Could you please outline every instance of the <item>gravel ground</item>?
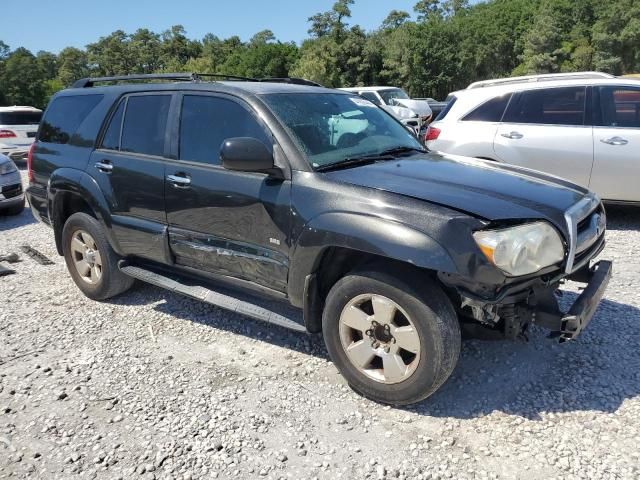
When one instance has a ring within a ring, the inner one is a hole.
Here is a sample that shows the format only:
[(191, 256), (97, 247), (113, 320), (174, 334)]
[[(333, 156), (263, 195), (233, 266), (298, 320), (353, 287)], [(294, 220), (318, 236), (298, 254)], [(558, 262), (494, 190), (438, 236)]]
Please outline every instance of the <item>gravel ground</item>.
[[(298, 334), (252, 320), (143, 284), (111, 302), (88, 301), (75, 287), (55, 249), (51, 230), (33, 220), (28, 210), (15, 218), (0, 218), (0, 253), (14, 252), (26, 242), (56, 261), (54, 266), (41, 266), (27, 257), (14, 267), (18, 274), (0, 278), (0, 478), (194, 479), (199, 478), (375, 479), (488, 478), (640, 478), (640, 358), (638, 326), (640, 319), (640, 218), (639, 209), (609, 209), (609, 243), (602, 257), (615, 259), (615, 276), (595, 319), (578, 340), (561, 346), (547, 339), (541, 330), (531, 331), (529, 343), (464, 341), (460, 362), (449, 382), (430, 399), (409, 408), (388, 408), (363, 399), (351, 391), (329, 361), (320, 337)], [(566, 299), (571, 302), (577, 290), (569, 284)]]

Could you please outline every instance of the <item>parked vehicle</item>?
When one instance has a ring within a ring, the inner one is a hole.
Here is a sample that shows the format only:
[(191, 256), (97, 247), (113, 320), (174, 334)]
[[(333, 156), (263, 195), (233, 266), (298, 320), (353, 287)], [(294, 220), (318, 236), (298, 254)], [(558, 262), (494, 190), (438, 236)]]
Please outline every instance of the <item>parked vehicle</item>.
[(451, 95), (449, 105), (431, 125), (425, 139), (427, 145), (431, 150), (492, 160), (526, 167), (562, 177), (592, 190), (606, 201), (623, 203), (640, 201), (640, 191), (636, 180), (640, 174), (638, 155), (640, 147), (640, 81), (594, 72), (576, 74), (558, 74), (479, 82)]
[(447, 105), (449, 103), (446, 101), (439, 101), (429, 97), (427, 98), (417, 98), (414, 100), (422, 100), (427, 101), (432, 111), (432, 116), (430, 117), (434, 120)]
[(16, 215), (23, 212), (25, 200), (19, 171), (14, 162), (5, 155), (0, 154), (0, 215)]
[(373, 86), (369, 87), (341, 88), (345, 91), (355, 93), (377, 105), (389, 112), (404, 124), (411, 128), (418, 134), (428, 123), (432, 117), (432, 111), (428, 102), (423, 99), (411, 99), (405, 91), (400, 88)]
[(42, 111), (33, 107), (25, 106), (12, 106), (8, 107), (0, 107), (0, 154), (6, 155), (14, 161), (26, 160), (29, 148), (33, 142), (41, 119)]
[[(112, 79), (86, 79), (55, 95), (47, 109), (29, 160), (29, 201), (35, 217), (52, 226), (56, 245), (79, 289), (91, 299), (104, 300), (128, 290), (136, 278), (242, 314), (301, 331), (322, 332), (331, 358), (354, 390), (380, 402), (403, 405), (428, 397), (446, 381), (456, 365), (460, 349), (461, 326), (477, 326), (502, 337), (515, 338), (523, 334), (531, 322), (549, 329), (562, 341), (575, 338), (591, 320), (612, 273), (610, 261), (592, 262), (604, 246), (606, 218), (600, 200), (585, 189), (555, 177), (492, 162), (428, 153), (408, 130), (388, 113), (353, 94), (314, 86), (257, 81), (205, 82), (197, 75), (177, 74), (125, 77), (138, 83), (96, 87)], [(301, 309), (304, 326), (277, 312), (219, 291), (221, 284), (279, 299)], [(562, 280), (569, 278), (588, 284), (567, 314), (560, 312), (554, 293)], [(139, 83), (145, 79), (165, 79), (165, 83)], [(335, 125), (346, 125), (337, 137)]]

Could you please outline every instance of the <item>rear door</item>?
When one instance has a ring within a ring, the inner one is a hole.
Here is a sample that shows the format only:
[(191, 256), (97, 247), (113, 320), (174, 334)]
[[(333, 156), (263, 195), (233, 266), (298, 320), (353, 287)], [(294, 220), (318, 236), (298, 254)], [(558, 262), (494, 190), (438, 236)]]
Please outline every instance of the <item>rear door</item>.
[(182, 95), (180, 101), (181, 111), (179, 120), (174, 126), (173, 137), (178, 139), (172, 152), (176, 159), (167, 162), (165, 194), (170, 243), (177, 264), (249, 281), (285, 292), (288, 272), (288, 234), (290, 227), (290, 181), (273, 179), (265, 174), (230, 171), (222, 167), (219, 152), (224, 139), (236, 137), (255, 137), (273, 150), (274, 142), (272, 134), (247, 104), (231, 96), (211, 94), (189, 94)]
[(594, 141), (594, 164), (590, 187), (604, 199), (636, 202), (640, 201), (640, 187), (637, 182), (640, 177), (640, 86), (603, 86), (595, 88), (595, 121), (593, 143)]
[(565, 178), (584, 187), (588, 187), (593, 163), (593, 144), (591, 123), (586, 114), (587, 98), (587, 88), (583, 86), (572, 86), (529, 90), (514, 94), (494, 137), (494, 149), (497, 159), (503, 162), (534, 169)]
[(99, 148), (92, 153), (87, 171), (98, 183), (111, 209), (112, 229), (124, 253), (165, 263), (167, 259), (166, 223), (164, 199), (164, 163), (169, 147), (167, 130), (168, 118), (173, 96), (170, 92), (125, 95), (114, 109), (101, 140)]

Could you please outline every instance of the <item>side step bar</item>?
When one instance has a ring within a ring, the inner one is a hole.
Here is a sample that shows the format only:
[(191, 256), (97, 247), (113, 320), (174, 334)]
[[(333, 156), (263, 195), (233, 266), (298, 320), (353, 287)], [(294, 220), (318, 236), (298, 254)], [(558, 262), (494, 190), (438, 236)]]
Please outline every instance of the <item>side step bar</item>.
[(299, 332), (308, 332), (304, 326), (284, 316), (255, 304), (224, 294), (213, 291), (201, 286), (190, 286), (179, 282), (161, 274), (135, 266), (123, 264), (119, 267), (124, 274), (154, 285), (207, 303), (225, 309), (259, 320), (273, 324)]

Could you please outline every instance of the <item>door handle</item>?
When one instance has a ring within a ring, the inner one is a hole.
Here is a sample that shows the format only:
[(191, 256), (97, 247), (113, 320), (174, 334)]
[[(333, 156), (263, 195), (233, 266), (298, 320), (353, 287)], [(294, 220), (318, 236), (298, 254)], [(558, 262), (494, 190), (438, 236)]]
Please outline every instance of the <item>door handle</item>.
[(94, 164), (95, 168), (104, 173), (111, 173), (113, 169), (113, 166), (110, 161), (106, 160), (103, 160)]
[(189, 186), (191, 183), (191, 179), (183, 174), (176, 174), (174, 175), (169, 175), (166, 177), (167, 181), (174, 185), (176, 187), (184, 188)]
[(502, 136), (509, 139), (521, 139), (525, 136), (519, 132), (513, 131), (509, 133), (504, 133), (500, 135)]
[(599, 140), (603, 143), (610, 145), (620, 146), (627, 145), (629, 142), (625, 139), (617, 136), (606, 139)]

